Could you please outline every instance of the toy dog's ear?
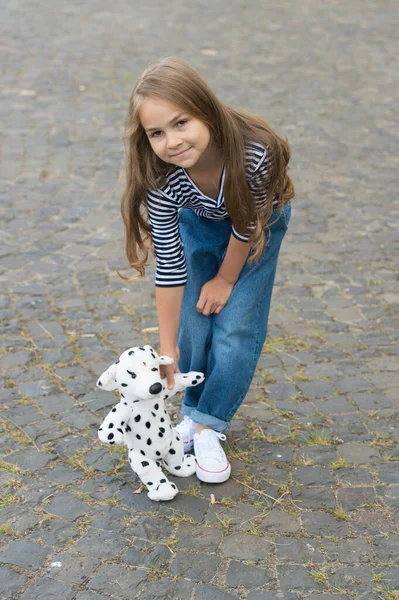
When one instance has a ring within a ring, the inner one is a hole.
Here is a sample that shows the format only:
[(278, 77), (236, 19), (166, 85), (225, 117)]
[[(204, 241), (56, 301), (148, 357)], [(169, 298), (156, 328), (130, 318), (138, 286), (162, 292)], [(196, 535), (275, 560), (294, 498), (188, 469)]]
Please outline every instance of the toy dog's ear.
[(114, 363), (101, 375), (97, 382), (97, 386), (105, 390), (110, 391), (114, 390), (118, 388), (115, 378), (116, 373), (117, 365), (118, 364)]
[(174, 363), (174, 359), (170, 357), (163, 355), (164, 356), (159, 356), (159, 363), (162, 364), (169, 365)]

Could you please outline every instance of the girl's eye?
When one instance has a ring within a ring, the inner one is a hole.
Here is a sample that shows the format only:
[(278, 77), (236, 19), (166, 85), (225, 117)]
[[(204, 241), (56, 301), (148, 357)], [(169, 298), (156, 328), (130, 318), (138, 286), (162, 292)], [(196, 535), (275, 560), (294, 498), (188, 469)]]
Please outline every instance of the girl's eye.
[(178, 126), (181, 126), (187, 123), (187, 120), (184, 119), (179, 121), (175, 124)]
[(156, 137), (160, 137), (158, 136), (163, 132), (159, 131), (154, 131), (151, 135), (152, 138)]

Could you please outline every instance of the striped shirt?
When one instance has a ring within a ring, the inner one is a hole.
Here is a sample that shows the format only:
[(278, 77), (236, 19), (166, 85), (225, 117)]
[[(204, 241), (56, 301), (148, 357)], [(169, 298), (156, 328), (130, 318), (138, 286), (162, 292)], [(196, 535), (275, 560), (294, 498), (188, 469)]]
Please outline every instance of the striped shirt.
[[(224, 192), (225, 168), (222, 173), (218, 197), (213, 199), (201, 192), (182, 167), (176, 167), (167, 177), (167, 182), (160, 190), (149, 190), (147, 197), (147, 203), (149, 220), (156, 259), (156, 278), (155, 283), (157, 287), (172, 287), (185, 285), (187, 280), (186, 264), (182, 242), (179, 229), (179, 209), (190, 208), (199, 216), (217, 221), (229, 218), (224, 202)], [(257, 207), (265, 206), (268, 187), (270, 180), (270, 157), (262, 146), (255, 143), (245, 145), (246, 169), (247, 181)], [(232, 235), (243, 242), (248, 241), (249, 237), (238, 233), (232, 224)], [(277, 204), (276, 199), (272, 204)]]

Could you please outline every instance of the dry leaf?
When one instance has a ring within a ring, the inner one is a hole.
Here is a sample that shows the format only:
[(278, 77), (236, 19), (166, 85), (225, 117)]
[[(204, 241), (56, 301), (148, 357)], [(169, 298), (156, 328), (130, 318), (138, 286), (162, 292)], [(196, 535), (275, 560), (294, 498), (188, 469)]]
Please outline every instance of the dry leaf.
[(143, 333), (159, 333), (159, 327), (155, 326), (157, 327), (152, 327), (144, 328), (140, 331)]
[(202, 55), (209, 56), (216, 56), (218, 55), (218, 51), (214, 49), (203, 49), (199, 51)]
[(215, 504), (216, 502), (214, 494), (211, 494), (210, 496), (211, 504)]

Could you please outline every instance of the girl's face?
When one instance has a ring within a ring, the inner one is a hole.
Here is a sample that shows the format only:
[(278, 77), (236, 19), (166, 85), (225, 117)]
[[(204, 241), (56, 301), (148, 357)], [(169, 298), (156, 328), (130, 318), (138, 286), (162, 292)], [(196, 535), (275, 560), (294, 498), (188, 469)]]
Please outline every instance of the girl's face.
[(139, 114), (141, 124), (146, 132), (151, 146), (156, 155), (165, 162), (185, 168), (190, 168), (196, 165), (210, 145), (210, 133), (208, 127), (201, 121), (174, 105), (156, 98), (146, 98), (142, 103)]

